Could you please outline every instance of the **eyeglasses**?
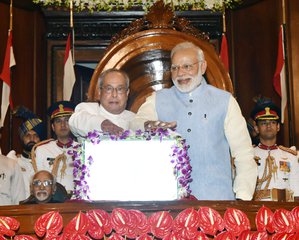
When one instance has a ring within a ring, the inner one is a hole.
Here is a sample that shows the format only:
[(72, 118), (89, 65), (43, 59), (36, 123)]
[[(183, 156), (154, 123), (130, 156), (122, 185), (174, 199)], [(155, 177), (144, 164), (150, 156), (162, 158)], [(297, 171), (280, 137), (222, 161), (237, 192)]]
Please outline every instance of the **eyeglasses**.
[(45, 187), (53, 185), (53, 181), (51, 180), (47, 180), (43, 181), (36, 179), (34, 180), (33, 180), (32, 184), (34, 185), (32, 186), (36, 186), (35, 187), (43, 185)]
[(194, 69), (194, 65), (202, 61), (198, 61), (196, 62), (191, 64), (175, 65), (171, 65), (171, 72), (177, 72), (181, 69), (182, 70), (188, 72)]
[(110, 94), (114, 92), (115, 89), (117, 93), (118, 94), (123, 94), (128, 90), (127, 88), (123, 86), (119, 86), (115, 88), (109, 85), (108, 86), (104, 86), (99, 89), (102, 89), (106, 94)]

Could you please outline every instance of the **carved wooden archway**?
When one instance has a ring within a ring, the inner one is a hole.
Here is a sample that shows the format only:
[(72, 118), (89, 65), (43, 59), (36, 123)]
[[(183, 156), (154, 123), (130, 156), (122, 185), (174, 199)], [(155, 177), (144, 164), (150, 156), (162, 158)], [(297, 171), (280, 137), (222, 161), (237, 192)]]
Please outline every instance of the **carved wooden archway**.
[(228, 73), (225, 69), (217, 54), (213, 45), (208, 41), (208, 37), (190, 25), (189, 21), (182, 18), (175, 17), (171, 7), (160, 1), (155, 4), (144, 18), (137, 20), (119, 34), (114, 37), (104, 56), (98, 64), (95, 70), (90, 83), (88, 94), (89, 101), (98, 101), (97, 81), (100, 73), (108, 69), (113, 68), (121, 69), (127, 72), (130, 78), (130, 93), (127, 108), (135, 112), (144, 101), (152, 92), (163, 88), (172, 86), (170, 71), (170, 50), (177, 44), (181, 42), (188, 41), (192, 42), (201, 48), (204, 52), (208, 65), (206, 76), (208, 82), (217, 87), (233, 93), (233, 88), (231, 80)]

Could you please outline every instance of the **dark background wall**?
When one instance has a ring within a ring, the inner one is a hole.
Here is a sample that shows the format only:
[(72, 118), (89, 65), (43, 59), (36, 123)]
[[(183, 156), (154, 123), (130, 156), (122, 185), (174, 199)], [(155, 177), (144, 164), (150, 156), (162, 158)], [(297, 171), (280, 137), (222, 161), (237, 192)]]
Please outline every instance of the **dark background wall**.
[[(61, 88), (60, 84), (63, 74), (63, 69), (62, 65), (66, 35), (53, 35), (54, 27), (60, 28), (62, 32), (67, 33), (68, 14), (54, 11), (43, 11), (28, 0), (14, 0), (13, 40), (14, 50), (17, 66), (13, 68), (12, 96), (15, 106), (24, 105), (32, 110), (47, 123), (46, 109), (52, 102), (61, 98)], [(248, 118), (250, 112), (254, 105), (252, 98), (259, 94), (271, 97), (279, 106), (280, 100), (273, 88), (272, 80), (276, 64), (278, 37), (279, 27), (282, 21), (281, 0), (243, 0), (244, 4), (237, 9), (227, 12), (227, 25), (228, 37), (231, 60), (230, 74), (234, 84), (236, 97), (246, 118)], [(75, 57), (82, 62), (98, 62), (110, 40), (112, 35), (125, 27), (134, 19), (142, 17), (142, 13), (136, 13), (133, 17), (127, 13), (109, 13), (79, 14), (75, 15), (75, 28), (82, 32), (81, 37), (77, 39)], [(287, 0), (286, 4), (287, 20), (287, 34), (290, 92), (290, 100), (288, 106), (291, 113), (290, 118), (291, 122), (286, 121), (279, 139), (281, 144), (299, 144), (299, 97), (297, 93), (299, 89), (298, 79), (299, 75), (298, 57), (299, 47), (299, 6), (297, 0)], [(15, 118), (10, 121), (8, 113), (2, 133), (1, 148), (5, 155), (11, 148), (21, 152), (21, 146), (18, 138), (17, 129), (21, 121)], [(200, 16), (194, 13), (191, 20), (200, 29), (210, 32), (217, 43), (221, 35), (221, 16), (214, 16), (215, 21), (208, 21), (210, 15)], [(8, 1), (2, 0), (0, 4), (0, 68), (2, 68), (9, 24), (9, 8)], [(80, 69), (75, 69), (84, 84), (84, 78)], [(83, 100), (85, 92), (77, 93)], [(211, 30), (206, 27), (214, 25), (215, 29)]]

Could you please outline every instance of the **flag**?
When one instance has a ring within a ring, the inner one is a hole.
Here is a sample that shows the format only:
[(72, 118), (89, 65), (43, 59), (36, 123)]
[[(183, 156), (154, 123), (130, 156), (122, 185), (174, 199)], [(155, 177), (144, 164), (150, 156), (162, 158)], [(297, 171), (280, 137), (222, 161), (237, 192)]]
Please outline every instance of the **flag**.
[(226, 37), (225, 33), (222, 34), (221, 47), (220, 54), (220, 58), (222, 61), (227, 71), (229, 71), (229, 61), (228, 50), (228, 46)]
[(287, 101), (286, 77), (285, 62), (285, 57), (284, 36), (284, 32), (283, 25), (281, 25), (279, 34), (278, 49), (277, 60), (275, 73), (273, 79), (273, 84), (276, 91), (279, 95), (281, 98), (281, 123), (285, 122), (284, 121), (284, 112), (286, 107)]
[(70, 100), (72, 93), (73, 87), (76, 80), (75, 77), (74, 67), (72, 55), (71, 46), (71, 32), (68, 36), (65, 52), (64, 63), (64, 68), (63, 87), (63, 99), (66, 100)]
[(0, 73), (0, 78), (3, 82), (2, 89), (2, 93), (1, 112), (0, 127), (3, 127), (9, 104), (12, 110), (13, 108), (13, 104), (11, 94), (11, 83), (10, 68), (16, 64), (13, 51), (12, 40), (12, 33), (13, 32), (9, 31), (4, 61), (1, 74)]

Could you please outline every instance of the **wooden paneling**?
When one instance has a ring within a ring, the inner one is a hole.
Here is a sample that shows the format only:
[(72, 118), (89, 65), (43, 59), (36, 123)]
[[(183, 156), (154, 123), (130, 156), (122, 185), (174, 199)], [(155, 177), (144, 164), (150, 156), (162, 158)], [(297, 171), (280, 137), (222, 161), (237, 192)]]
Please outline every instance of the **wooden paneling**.
[(290, 91), (292, 99), (292, 103), (291, 108), (293, 114), (292, 119), (294, 126), (293, 130), (294, 136), (294, 142), (297, 147), (299, 147), (299, 88), (299, 31), (299, 5), (297, 0), (289, 0), (287, 8), (287, 17), (288, 15), (287, 28), (288, 45), (289, 53), (288, 55), (289, 59), (289, 76), (291, 88)]
[[(275, 72), (277, 55), (278, 37), (280, 26), (282, 22), (282, 0), (264, 0), (262, 1), (251, 1), (254, 3), (243, 6), (229, 13), (228, 28), (230, 41), (232, 61), (232, 78), (234, 82), (236, 96), (245, 117), (249, 119), (250, 113), (254, 106), (253, 97), (260, 94), (271, 98), (280, 107), (280, 98), (274, 89), (272, 80)], [(294, 3), (297, 1), (285, 1), (289, 10), (287, 14), (288, 29), (287, 42), (291, 42), (289, 49), (292, 59), (289, 59), (291, 73), (289, 81), (294, 88), (291, 91), (291, 98), (289, 102), (288, 107), (294, 115), (290, 125), (287, 119), (278, 138), (278, 143), (283, 144), (287, 146), (291, 144), (298, 144), (298, 126), (295, 133), (294, 127), (296, 121), (298, 124), (298, 94), (295, 94), (295, 90), (298, 89), (298, 80), (295, 79), (298, 74), (298, 29), (299, 5)], [(295, 103), (293, 102), (294, 97)]]
[[(45, 57), (44, 24), (43, 18), (40, 12), (33, 10), (28, 10), (17, 8), (13, 8), (13, 43), (16, 65), (12, 71), (12, 95), (14, 106), (23, 105), (30, 109), (42, 118), (45, 112), (46, 95), (45, 82)], [(13, 118), (10, 125), (8, 112), (2, 134), (1, 146), (3, 153), (7, 153), (11, 148), (19, 152), (22, 150), (17, 129), (21, 123), (20, 119)], [(0, 13), (1, 17), (0, 30), (0, 65), (2, 69), (2, 62), (4, 58), (4, 53), (6, 45), (7, 33), (9, 25), (9, 5), (0, 3)]]

